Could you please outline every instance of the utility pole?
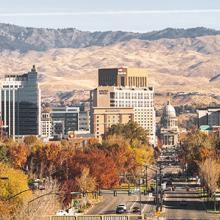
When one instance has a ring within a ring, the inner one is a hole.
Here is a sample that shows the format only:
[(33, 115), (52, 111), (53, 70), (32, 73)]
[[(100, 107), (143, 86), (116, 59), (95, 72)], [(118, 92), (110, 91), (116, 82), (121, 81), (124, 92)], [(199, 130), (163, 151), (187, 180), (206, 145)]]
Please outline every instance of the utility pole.
[(139, 179), (139, 196), (140, 210), (140, 216), (142, 214), (142, 210), (141, 197), (141, 179)]
[(145, 166), (145, 170), (146, 174), (145, 172), (146, 178), (146, 193), (148, 189), (148, 175), (147, 170), (148, 172), (147, 167), (148, 169), (147, 165)]
[(160, 163), (159, 165), (159, 169), (160, 175), (159, 173), (160, 177), (160, 211), (162, 211), (163, 196), (162, 187), (162, 167)]
[(158, 172), (156, 169), (156, 211), (158, 211)]

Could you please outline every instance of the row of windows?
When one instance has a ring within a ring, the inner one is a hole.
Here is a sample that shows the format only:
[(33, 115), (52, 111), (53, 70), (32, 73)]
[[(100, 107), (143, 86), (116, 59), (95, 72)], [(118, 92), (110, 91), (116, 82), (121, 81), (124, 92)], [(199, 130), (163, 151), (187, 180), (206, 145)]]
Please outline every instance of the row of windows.
[(115, 93), (111, 93), (110, 96), (111, 98), (118, 99), (153, 99), (153, 93), (149, 93), (137, 92), (117, 92)]
[(153, 102), (147, 102), (145, 103), (141, 101), (135, 102), (125, 102), (121, 101), (117, 102), (117, 100), (114, 105), (112, 102), (111, 106), (122, 107), (153, 107)]

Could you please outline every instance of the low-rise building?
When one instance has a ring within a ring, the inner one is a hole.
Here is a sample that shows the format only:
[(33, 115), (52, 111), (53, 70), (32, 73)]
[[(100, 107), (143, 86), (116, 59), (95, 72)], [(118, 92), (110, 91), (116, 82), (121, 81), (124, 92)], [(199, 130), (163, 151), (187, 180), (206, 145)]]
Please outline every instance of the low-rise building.
[(92, 107), (91, 118), (91, 122), (92, 120), (91, 127), (91, 131), (95, 136), (97, 138), (101, 140), (102, 136), (108, 129), (110, 127), (115, 124), (125, 124), (134, 119), (134, 113), (133, 108), (125, 107), (115, 107), (117, 108), (111, 107), (94, 107), (93, 109)]
[(220, 126), (220, 107), (208, 107), (206, 108), (201, 108), (197, 109), (198, 128), (205, 125), (205, 126), (208, 125), (210, 127), (216, 126)]
[(46, 111), (42, 111), (41, 116), (41, 134), (42, 138), (49, 138), (47, 139), (53, 138), (52, 120), (50, 112)]

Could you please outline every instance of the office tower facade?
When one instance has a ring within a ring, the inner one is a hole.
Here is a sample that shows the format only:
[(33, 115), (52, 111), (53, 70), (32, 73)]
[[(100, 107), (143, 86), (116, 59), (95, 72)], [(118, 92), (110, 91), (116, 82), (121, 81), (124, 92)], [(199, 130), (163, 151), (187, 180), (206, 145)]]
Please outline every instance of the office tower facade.
[(80, 109), (79, 116), (79, 130), (84, 131), (88, 131), (89, 133), (90, 129), (90, 103), (88, 102), (81, 102), (79, 103), (74, 105), (74, 107), (78, 107)]
[(79, 128), (79, 114), (80, 110), (79, 107), (70, 107), (64, 106), (66, 107), (53, 107), (51, 112), (51, 116), (53, 129), (53, 136), (57, 136), (61, 138), (68, 135), (69, 132), (77, 131)]
[(143, 87), (147, 87), (148, 85), (148, 73), (146, 69), (136, 68), (125, 68), (121, 67), (123, 68), (113, 68), (99, 69), (98, 72), (98, 86), (108, 86), (127, 87), (139, 87), (137, 88)]
[[(103, 69), (99, 70), (99, 86), (90, 93), (91, 108), (101, 107), (99, 108), (132, 108), (134, 112), (133, 120), (135, 121), (149, 132), (149, 142), (154, 145), (156, 141), (155, 139), (156, 125), (154, 103), (154, 88), (148, 85), (148, 75), (146, 70), (144, 69), (117, 68), (119, 69)], [(92, 120), (91, 123), (95, 123)]]
[(79, 130), (88, 131), (90, 131), (90, 112), (86, 110), (84, 111), (80, 111), (79, 114)]
[(41, 95), (39, 86), (38, 81), (38, 74), (36, 71), (35, 66), (33, 66), (32, 70), (26, 74), (20, 75), (6, 75), (4, 79), (1, 83), (0, 102), (1, 119), (3, 127), (8, 135), (14, 138), (17, 136), (32, 135), (41, 135), (41, 128), (40, 124), (41, 118)]

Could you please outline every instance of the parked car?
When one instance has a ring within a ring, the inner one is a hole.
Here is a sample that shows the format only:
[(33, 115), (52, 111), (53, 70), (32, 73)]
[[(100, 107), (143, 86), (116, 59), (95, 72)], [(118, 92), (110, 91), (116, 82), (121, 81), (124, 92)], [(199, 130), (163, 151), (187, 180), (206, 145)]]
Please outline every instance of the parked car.
[(120, 204), (116, 207), (119, 208), (123, 208), (125, 212), (127, 209), (126, 204)]
[(69, 214), (64, 210), (59, 210), (56, 214), (56, 216), (67, 216)]
[(134, 208), (133, 206), (132, 212), (135, 213), (140, 213), (140, 208), (135, 206)]
[(117, 207), (116, 210), (116, 214), (122, 214), (126, 212), (123, 207)]

